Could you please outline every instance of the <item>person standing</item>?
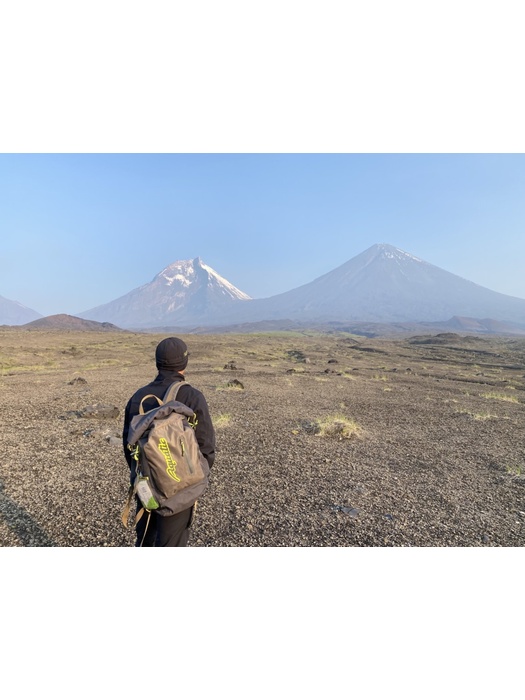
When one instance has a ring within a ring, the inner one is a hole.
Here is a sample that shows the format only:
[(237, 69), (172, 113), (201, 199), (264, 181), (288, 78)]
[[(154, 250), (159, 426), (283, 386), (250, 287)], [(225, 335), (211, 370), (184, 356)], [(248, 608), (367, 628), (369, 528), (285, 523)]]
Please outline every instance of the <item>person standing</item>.
[[(125, 409), (123, 432), (123, 444), (125, 457), (130, 469), (130, 478), (132, 485), (135, 478), (136, 461), (132, 459), (127, 442), (128, 431), (132, 418), (138, 414), (142, 399), (151, 393), (162, 400), (170, 385), (176, 382), (185, 381), (185, 372), (188, 362), (189, 353), (185, 342), (181, 338), (167, 337), (156, 346), (155, 359), (158, 374), (153, 381), (137, 390), (130, 398)], [(195, 505), (188, 509), (170, 516), (161, 516), (152, 511), (148, 525), (146, 516), (141, 518), (136, 525), (136, 546), (161, 546), (182, 547), (188, 544)], [(177, 400), (185, 404), (195, 412), (197, 419), (195, 433), (200, 450), (211, 469), (215, 458), (215, 433), (206, 399), (202, 393), (190, 384), (181, 386), (177, 395)], [(142, 408), (146, 411), (159, 405), (155, 400), (151, 398), (145, 401)], [(137, 512), (142, 506), (137, 498)]]

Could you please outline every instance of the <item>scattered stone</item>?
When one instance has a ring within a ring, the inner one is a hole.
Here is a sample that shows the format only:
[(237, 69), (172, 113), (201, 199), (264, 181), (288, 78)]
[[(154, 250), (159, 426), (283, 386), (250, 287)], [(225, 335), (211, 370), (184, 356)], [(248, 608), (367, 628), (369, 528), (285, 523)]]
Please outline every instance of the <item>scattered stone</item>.
[(77, 356), (82, 354), (82, 351), (77, 348), (76, 346), (72, 345), (69, 349), (65, 349), (61, 351), (62, 354), (67, 355)]
[(224, 365), (223, 369), (228, 370), (238, 370), (234, 361), (230, 361)]
[(92, 438), (101, 437), (106, 437), (106, 433), (102, 430), (88, 429), (83, 432), (83, 436), (86, 437)]
[(328, 364), (338, 364), (338, 360), (334, 359), (329, 359), (328, 362)]
[(289, 358), (294, 360), (297, 362), (308, 363), (310, 362), (309, 358), (306, 357), (302, 351), (296, 350), (291, 350), (286, 353)]
[(98, 419), (115, 418), (119, 416), (120, 411), (118, 407), (105, 404), (93, 404), (75, 412), (79, 418), (94, 418)]
[(106, 439), (110, 446), (121, 447), (122, 447), (122, 439), (118, 437), (114, 436), (108, 436)]
[(82, 377), (77, 377), (68, 382), (69, 385), (86, 384), (87, 384), (87, 380)]
[(227, 386), (230, 388), (244, 389), (244, 385), (238, 380), (236, 379), (232, 379), (228, 381)]
[(65, 420), (73, 418), (78, 418), (80, 417), (78, 411), (71, 410), (60, 416), (59, 415), (59, 420)]
[(302, 430), (310, 434), (318, 434), (320, 431), (320, 427), (318, 423), (316, 422), (309, 421), (305, 420), (306, 421), (302, 421), (301, 426)]
[(104, 428), (97, 429), (89, 429), (84, 431), (83, 434), (84, 437), (95, 438), (99, 438), (103, 439), (108, 442), (112, 439), (118, 440), (118, 444), (122, 447), (122, 440), (121, 436), (116, 436), (114, 429)]
[(294, 368), (289, 368), (291, 369), (287, 369), (286, 372), (287, 374), (291, 374), (296, 373), (296, 369)]
[(488, 534), (484, 533), (482, 536), (482, 541), (484, 544), (488, 544), (490, 540), (490, 538)]
[(355, 508), (351, 507), (337, 505), (333, 505), (332, 504), (331, 509), (336, 512), (341, 512), (353, 518), (357, 517), (359, 513), (359, 510)]

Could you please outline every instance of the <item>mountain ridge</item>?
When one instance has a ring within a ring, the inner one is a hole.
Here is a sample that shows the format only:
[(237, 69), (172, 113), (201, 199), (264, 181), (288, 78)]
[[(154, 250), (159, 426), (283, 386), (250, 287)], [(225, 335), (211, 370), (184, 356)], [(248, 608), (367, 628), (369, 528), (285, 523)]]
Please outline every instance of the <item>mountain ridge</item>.
[[(254, 299), (236, 287), (198, 257), (171, 263), (154, 276), (152, 280), (105, 304), (77, 313), (74, 317), (133, 330), (174, 327), (181, 328), (229, 327), (260, 323), (277, 324), (284, 322), (302, 324), (351, 323), (444, 323), (443, 319), (474, 319), (476, 324), (484, 319), (490, 321), (495, 330), (499, 324), (525, 324), (525, 299), (496, 292), (438, 267), (387, 243), (380, 243), (372, 246), (339, 266), (307, 283), (283, 293), (260, 299)], [(28, 310), (35, 315), (24, 322), (43, 318), (41, 314)], [(21, 325), (16, 319), (12, 325)]]

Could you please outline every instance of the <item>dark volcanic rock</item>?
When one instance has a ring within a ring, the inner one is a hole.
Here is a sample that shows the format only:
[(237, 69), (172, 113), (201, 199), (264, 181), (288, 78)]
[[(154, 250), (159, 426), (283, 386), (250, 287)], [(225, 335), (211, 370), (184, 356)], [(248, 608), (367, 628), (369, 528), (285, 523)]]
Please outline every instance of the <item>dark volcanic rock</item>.
[(94, 404), (79, 410), (75, 413), (81, 418), (94, 418), (98, 419), (115, 418), (119, 416), (120, 412), (119, 408), (111, 405), (101, 404)]

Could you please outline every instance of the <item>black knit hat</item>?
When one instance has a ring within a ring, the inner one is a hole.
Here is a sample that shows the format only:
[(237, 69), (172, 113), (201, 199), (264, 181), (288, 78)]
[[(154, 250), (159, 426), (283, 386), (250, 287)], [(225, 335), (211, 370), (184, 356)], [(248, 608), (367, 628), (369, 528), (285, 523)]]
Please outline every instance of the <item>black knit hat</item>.
[(158, 345), (155, 353), (156, 365), (159, 370), (177, 371), (184, 370), (187, 366), (189, 354), (185, 342), (178, 338), (172, 336), (161, 341)]

